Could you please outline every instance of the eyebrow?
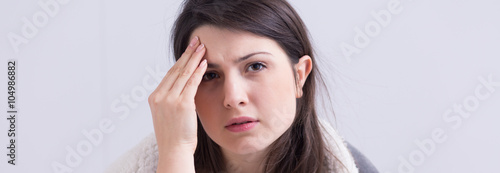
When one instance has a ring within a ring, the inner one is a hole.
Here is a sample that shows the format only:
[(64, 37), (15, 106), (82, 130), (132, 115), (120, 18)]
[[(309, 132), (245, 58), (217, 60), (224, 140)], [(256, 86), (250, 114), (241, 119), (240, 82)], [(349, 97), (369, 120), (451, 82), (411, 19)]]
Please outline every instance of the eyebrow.
[[(270, 53), (266, 52), (253, 52), (255, 53), (251, 53), (240, 58), (239, 58), (232, 63), (236, 64), (246, 60), (255, 55), (260, 54), (264, 54), (271, 55)], [(208, 67), (206, 68), (218, 68), (221, 67), (217, 64), (208, 63)]]

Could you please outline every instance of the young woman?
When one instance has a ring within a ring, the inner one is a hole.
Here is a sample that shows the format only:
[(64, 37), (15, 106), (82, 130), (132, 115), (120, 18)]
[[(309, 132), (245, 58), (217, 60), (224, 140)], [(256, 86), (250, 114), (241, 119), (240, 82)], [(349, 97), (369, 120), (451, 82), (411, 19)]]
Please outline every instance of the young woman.
[(186, 0), (183, 5), (183, 9), (174, 26), (172, 34), (176, 62), (153, 93), (148, 97), (153, 118), (155, 133), (127, 154), (110, 170), (120, 172), (297, 172), (377, 172), (369, 162), (352, 149), (347, 147), (342, 138), (327, 124), (318, 119), (315, 109), (315, 91), (319, 76), (312, 49), (304, 23), (289, 3), (284, 0)]

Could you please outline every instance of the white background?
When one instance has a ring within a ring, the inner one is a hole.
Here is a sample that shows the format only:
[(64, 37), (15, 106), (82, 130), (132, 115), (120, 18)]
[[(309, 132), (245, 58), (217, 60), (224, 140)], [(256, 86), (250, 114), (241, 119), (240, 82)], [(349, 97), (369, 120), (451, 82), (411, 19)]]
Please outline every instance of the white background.
[[(329, 87), (336, 118), (334, 125), (346, 139), (364, 153), (382, 173), (405, 172), (458, 172), (495, 172), (500, 160), (500, 139), (498, 134), (500, 118), (500, 85), (489, 90), (480, 82), (480, 78), (500, 82), (500, 2), (484, 0), (439, 0), (400, 0), (397, 9), (383, 27), (371, 13), (381, 14), (388, 9), (389, 0), (329, 1), (325, 0), (305, 1), (293, 0), (292, 3), (310, 30), (320, 66)], [(54, 15), (49, 15), (38, 3), (52, 2), (52, 0), (0, 1), (0, 71), (4, 72), (0, 82), (2, 113), (0, 124), (0, 172), (55, 172), (52, 165), (59, 163), (68, 166), (74, 172), (102, 172), (110, 163), (154, 130), (146, 96), (157, 86), (156, 78), (161, 78), (172, 64), (169, 40), (171, 26), (181, 2), (177, 0), (136, 1), (122, 0), (73, 0), (63, 4), (57, 1), (59, 8), (50, 7)], [(8, 127), (7, 114), (7, 59), (18, 60), (17, 102), (19, 113), (16, 120), (16, 166), (7, 164)], [(68, 165), (65, 158), (80, 145), (91, 144), (81, 131), (95, 132), (102, 121), (111, 123), (111, 132), (103, 134), (101, 141), (92, 146), (76, 165)], [(341, 48), (343, 43), (355, 46), (354, 40), (359, 37), (356, 27), (366, 34), (365, 26), (374, 33), (358, 52), (346, 57)], [(456, 105), (465, 105), (470, 116), (466, 118), (454, 113), (447, 115), (451, 120), (442, 116)], [(13, 47), (9, 40), (9, 33), (25, 37), (27, 42)], [(27, 35), (23, 35), (24, 19), (32, 24), (35, 17), (40, 23)], [(432, 138), (435, 130), (443, 132), (440, 141)], [(480, 86), (480, 94), (489, 96), (478, 100), (476, 90)], [(427, 142), (423, 149), (419, 145), (422, 141)]]

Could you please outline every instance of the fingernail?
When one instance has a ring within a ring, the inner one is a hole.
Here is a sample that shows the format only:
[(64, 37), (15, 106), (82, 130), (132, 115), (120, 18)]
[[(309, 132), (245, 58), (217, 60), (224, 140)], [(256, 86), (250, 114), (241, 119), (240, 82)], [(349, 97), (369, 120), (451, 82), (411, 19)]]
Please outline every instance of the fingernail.
[(200, 44), (196, 50), (196, 52), (198, 52), (202, 50), (204, 46), (204, 44)]
[(199, 67), (205, 66), (205, 65), (207, 61), (205, 58), (200, 64)]
[(196, 35), (191, 41), (189, 45), (189, 47), (194, 47), (194, 46), (197, 42), (198, 41), (198, 37)]

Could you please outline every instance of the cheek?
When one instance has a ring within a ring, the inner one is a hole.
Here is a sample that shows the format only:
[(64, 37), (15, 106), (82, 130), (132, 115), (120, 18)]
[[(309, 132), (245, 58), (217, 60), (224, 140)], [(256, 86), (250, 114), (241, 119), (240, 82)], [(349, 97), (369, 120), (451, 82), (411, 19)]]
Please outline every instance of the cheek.
[(217, 102), (213, 101), (216, 99), (216, 93), (205, 91), (201, 89), (199, 89), (196, 94), (195, 99), (196, 110), (200, 119), (200, 120), (204, 126), (209, 126), (214, 123), (211, 123), (208, 121), (216, 119), (213, 116), (217, 114), (216, 112), (217, 105), (216, 107)]
[(288, 102), (292, 100), (295, 101), (295, 82), (294, 78), (293, 73), (290, 72), (286, 70), (280, 70), (280, 72), (276, 73), (271, 77), (269, 77), (266, 83), (270, 84), (267, 87), (270, 91), (276, 98), (277, 99), (282, 102)]
[(196, 108), (198, 112), (202, 111), (203, 112), (210, 110), (210, 108), (213, 108), (213, 104), (215, 104), (214, 99), (216, 99), (218, 94), (217, 91), (210, 88), (208, 87), (210, 86), (202, 86), (200, 85), (195, 96), (195, 102)]
[(267, 119), (267, 124), (271, 127), (282, 130), (285, 129), (292, 123), (295, 116), (296, 107), (295, 88), (295, 83), (294, 78), (292, 73), (280, 73), (275, 75), (271, 76), (264, 82), (262, 86), (258, 87), (253, 91), (257, 92), (260, 97), (256, 98), (260, 111), (266, 111), (261, 113), (268, 116), (264, 117)]

